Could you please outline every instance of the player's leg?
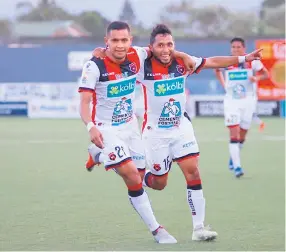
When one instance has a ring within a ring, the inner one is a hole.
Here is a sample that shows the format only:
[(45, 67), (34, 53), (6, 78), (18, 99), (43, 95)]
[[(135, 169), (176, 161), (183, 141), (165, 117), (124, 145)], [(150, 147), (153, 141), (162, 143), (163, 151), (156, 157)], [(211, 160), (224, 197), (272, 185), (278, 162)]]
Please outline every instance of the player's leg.
[(190, 210), (192, 214), (193, 226), (193, 233), (192, 240), (212, 240), (217, 237), (217, 233), (204, 226), (205, 214), (205, 199), (203, 195), (202, 184), (198, 166), (198, 162), (199, 150), (198, 146), (193, 130), (191, 123), (188, 123), (188, 129), (184, 129), (185, 133), (177, 140), (172, 144), (172, 152), (174, 155), (174, 161), (176, 161), (180, 167), (185, 177), (187, 188), (187, 200)]
[(265, 124), (263, 120), (261, 120), (261, 119), (256, 112), (255, 114), (254, 112), (253, 117), (253, 122), (258, 125), (259, 125), (259, 131), (262, 132), (265, 128)]
[(126, 139), (126, 142), (128, 145), (131, 156), (131, 157), (137, 168), (139, 173), (142, 180), (142, 182), (145, 175), (146, 168), (145, 151), (144, 144), (142, 140), (141, 133), (140, 135), (139, 129), (136, 128), (138, 127), (134, 127), (134, 129), (128, 133), (125, 139)]
[(234, 171), (236, 177), (239, 177), (243, 175), (243, 171), (241, 167), (240, 158), (240, 123), (241, 117), (240, 110), (237, 104), (228, 101), (224, 101), (224, 110), (225, 124), (227, 128), (228, 126), (229, 132), (229, 152), (230, 154), (229, 169)]
[(172, 158), (170, 154), (170, 150), (169, 145), (170, 139), (166, 138), (153, 137), (152, 134), (144, 133), (143, 138), (144, 136), (145, 151), (147, 163), (150, 169), (146, 171), (145, 176), (143, 182), (144, 186), (146, 186), (155, 190), (162, 190), (166, 187), (168, 178), (168, 173), (171, 167), (172, 163)]
[(104, 159), (103, 161), (102, 149), (101, 149), (94, 144), (93, 143), (88, 146), (88, 158), (86, 162), (85, 166), (88, 171), (92, 171), (95, 165), (100, 165), (98, 164), (103, 163)]
[(147, 194), (142, 186), (142, 180), (138, 171), (133, 161), (132, 161), (129, 149), (123, 142), (117, 141), (113, 138), (113, 143), (116, 143), (116, 145), (112, 144), (105, 147), (103, 152), (104, 156), (108, 156), (110, 160), (104, 159), (105, 169), (116, 169), (117, 173), (121, 176), (125, 183), (128, 189), (128, 196), (131, 204), (140, 216), (158, 243), (177, 243), (176, 239), (169, 234), (157, 221), (155, 217)]

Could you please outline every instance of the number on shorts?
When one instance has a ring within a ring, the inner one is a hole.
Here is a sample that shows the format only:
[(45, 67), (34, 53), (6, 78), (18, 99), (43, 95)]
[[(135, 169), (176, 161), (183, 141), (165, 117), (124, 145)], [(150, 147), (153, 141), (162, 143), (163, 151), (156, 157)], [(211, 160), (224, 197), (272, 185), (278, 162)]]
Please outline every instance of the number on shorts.
[(115, 147), (115, 151), (116, 151), (119, 158), (121, 158), (125, 155), (126, 157), (126, 154), (124, 150), (123, 146), (117, 146)]
[(235, 115), (230, 115), (230, 117), (228, 119), (228, 123), (237, 123), (237, 116)]
[(165, 168), (166, 171), (170, 170), (172, 161), (170, 160), (170, 156), (167, 156), (167, 158), (163, 160)]

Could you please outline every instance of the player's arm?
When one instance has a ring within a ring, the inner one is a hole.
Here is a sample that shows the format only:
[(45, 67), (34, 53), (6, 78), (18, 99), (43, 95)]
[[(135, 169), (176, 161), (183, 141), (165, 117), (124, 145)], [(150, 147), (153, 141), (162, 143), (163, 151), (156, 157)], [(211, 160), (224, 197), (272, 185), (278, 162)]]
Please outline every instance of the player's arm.
[(259, 60), (261, 57), (261, 53), (262, 49), (258, 49), (244, 56), (218, 56), (206, 58), (205, 61), (204, 66), (203, 64), (202, 69), (206, 69), (213, 68), (211, 69), (219, 68), (223, 68), (241, 63), (248, 62), (250, 62), (254, 60)]
[(90, 136), (91, 142), (92, 142), (97, 146), (100, 148), (103, 148), (103, 140), (102, 136), (100, 132), (96, 127), (92, 120), (92, 117), (90, 111), (90, 105), (92, 101), (93, 98), (95, 85), (99, 78), (99, 72), (98, 68), (93, 61), (89, 61), (84, 65), (82, 73), (79, 86), (80, 98), (80, 115), (82, 120), (86, 126)]
[(214, 70), (216, 77), (224, 88), (225, 85), (225, 81), (223, 73), (221, 69), (216, 69)]
[(262, 80), (268, 79), (269, 77), (269, 73), (267, 69), (265, 67), (260, 60), (256, 60), (252, 62), (252, 65), (253, 69), (257, 74), (255, 76), (251, 76), (250, 79), (250, 81), (255, 82)]

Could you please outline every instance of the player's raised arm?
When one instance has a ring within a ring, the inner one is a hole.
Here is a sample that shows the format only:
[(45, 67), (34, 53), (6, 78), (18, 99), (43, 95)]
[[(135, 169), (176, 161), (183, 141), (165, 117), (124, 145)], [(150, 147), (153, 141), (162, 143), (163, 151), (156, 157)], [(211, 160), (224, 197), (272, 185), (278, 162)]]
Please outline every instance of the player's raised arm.
[(201, 67), (205, 69), (208, 68), (222, 68), (238, 64), (240, 63), (249, 62), (256, 60), (260, 60), (261, 58), (261, 51), (264, 49), (258, 49), (244, 56), (218, 56), (206, 58), (205, 64)]

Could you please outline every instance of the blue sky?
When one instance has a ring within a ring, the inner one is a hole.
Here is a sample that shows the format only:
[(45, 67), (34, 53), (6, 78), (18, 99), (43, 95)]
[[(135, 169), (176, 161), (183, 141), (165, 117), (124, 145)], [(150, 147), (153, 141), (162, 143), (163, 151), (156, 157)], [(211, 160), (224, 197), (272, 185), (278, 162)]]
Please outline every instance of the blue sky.
[[(121, 11), (124, 0), (56, 0), (57, 3), (71, 12), (77, 13), (86, 10), (96, 10), (101, 12), (103, 16), (107, 17), (108, 19), (113, 20), (117, 19)], [(178, 3), (182, 0), (130, 0), (133, 6), (137, 16), (139, 20), (143, 22), (147, 26), (151, 26), (159, 20), (160, 13), (165, 6), (170, 3)], [(220, 4), (224, 5), (230, 9), (233, 10), (257, 11), (262, 1), (263, 0), (188, 0), (198, 6), (202, 6), (210, 4)], [(0, 0), (0, 18), (13, 18), (16, 14), (15, 9), (15, 5), (22, 0)], [(31, 2), (32, 4), (36, 4), (39, 0), (26, 0)]]

